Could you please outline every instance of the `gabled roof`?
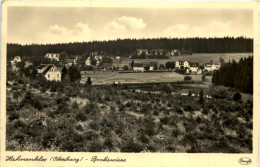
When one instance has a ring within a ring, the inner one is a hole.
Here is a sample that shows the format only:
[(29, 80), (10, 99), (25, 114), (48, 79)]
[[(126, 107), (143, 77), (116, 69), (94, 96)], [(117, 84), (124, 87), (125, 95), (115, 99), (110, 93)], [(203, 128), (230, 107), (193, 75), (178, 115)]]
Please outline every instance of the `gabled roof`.
[(53, 64), (42, 64), (37, 67), (35, 68), (39, 69), (43, 69), (45, 70), (41, 73), (45, 75), (52, 67), (54, 67), (60, 72), (62, 71)]
[(41, 73), (44, 75), (54, 66), (50, 65)]

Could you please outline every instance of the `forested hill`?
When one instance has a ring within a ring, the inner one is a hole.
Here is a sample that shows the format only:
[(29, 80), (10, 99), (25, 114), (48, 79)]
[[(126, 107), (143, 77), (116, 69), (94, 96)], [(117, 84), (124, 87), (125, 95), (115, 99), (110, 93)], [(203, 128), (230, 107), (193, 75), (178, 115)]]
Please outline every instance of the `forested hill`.
[(18, 55), (22, 56), (42, 56), (49, 52), (66, 52), (70, 55), (80, 55), (86, 52), (97, 51), (102, 51), (106, 52), (110, 55), (115, 55), (126, 56), (133, 52), (137, 49), (182, 49), (192, 49), (192, 53), (221, 53), (244, 52), (253, 52), (253, 39), (249, 38), (239, 37), (235, 38), (231, 37), (225, 37), (223, 38), (165, 38), (143, 39), (122, 39), (107, 41), (78, 42), (71, 43), (53, 44), (40, 45), (38, 44), (25, 45), (15, 44), (7, 44), (7, 52), (8, 58)]

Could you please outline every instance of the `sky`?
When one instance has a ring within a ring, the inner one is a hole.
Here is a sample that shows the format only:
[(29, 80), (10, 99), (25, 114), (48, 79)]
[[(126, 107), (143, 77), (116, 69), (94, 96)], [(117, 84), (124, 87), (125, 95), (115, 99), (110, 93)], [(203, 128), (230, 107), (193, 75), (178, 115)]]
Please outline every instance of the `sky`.
[(152, 38), (165, 37), (170, 38), (179, 37), (218, 37), (231, 36), (236, 37), (240, 36), (253, 37), (253, 11), (248, 9), (195, 9), (153, 8), (131, 8), (91, 7), (8, 7), (7, 20), (7, 42), (12, 43), (28, 44), (35, 43), (39, 44), (56, 43), (78, 42), (98, 40), (109, 40), (129, 38)]

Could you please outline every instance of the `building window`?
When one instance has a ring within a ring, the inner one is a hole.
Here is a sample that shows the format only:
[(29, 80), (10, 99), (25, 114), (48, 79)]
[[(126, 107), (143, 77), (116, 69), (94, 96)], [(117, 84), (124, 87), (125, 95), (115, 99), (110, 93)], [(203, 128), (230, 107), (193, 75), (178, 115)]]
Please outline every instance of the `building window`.
[(48, 78), (50, 78), (50, 74), (48, 74)]
[(57, 78), (59, 78), (59, 74), (57, 74)]

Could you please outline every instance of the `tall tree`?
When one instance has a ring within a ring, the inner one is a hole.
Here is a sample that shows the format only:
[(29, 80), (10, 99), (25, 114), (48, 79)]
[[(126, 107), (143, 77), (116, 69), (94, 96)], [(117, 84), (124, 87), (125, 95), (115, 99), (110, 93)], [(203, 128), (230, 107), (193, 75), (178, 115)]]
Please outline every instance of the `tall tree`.
[(81, 75), (79, 70), (78, 70), (76, 66), (74, 66), (74, 65), (70, 67), (69, 70), (69, 74), (68, 72), (70, 79), (71, 82), (77, 81), (81, 79)]
[(68, 69), (64, 66), (62, 69), (62, 75), (61, 79), (65, 79), (64, 78), (68, 73)]
[(132, 70), (134, 66), (134, 60), (132, 59), (131, 66)]
[(239, 62), (231, 61), (233, 62), (226, 63), (217, 71), (213, 73), (212, 82), (213, 84), (217, 85), (221, 85), (229, 87), (233, 87), (236, 88), (242, 92), (249, 93), (253, 93), (253, 57), (249, 56), (251, 57), (245, 58), (241, 58)]

